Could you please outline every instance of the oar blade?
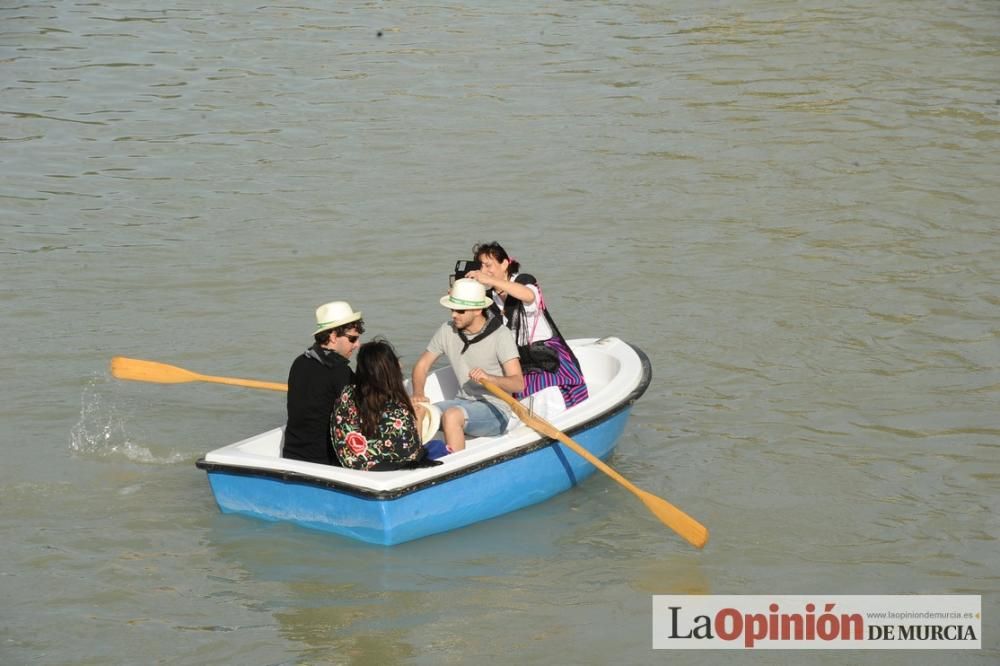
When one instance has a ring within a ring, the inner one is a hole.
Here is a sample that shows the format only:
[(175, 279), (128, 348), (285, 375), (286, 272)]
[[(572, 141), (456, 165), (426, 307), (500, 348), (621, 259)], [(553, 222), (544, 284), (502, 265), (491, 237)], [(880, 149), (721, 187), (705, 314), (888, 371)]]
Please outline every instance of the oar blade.
[(700, 549), (707, 543), (709, 536), (708, 529), (693, 518), (663, 499), (645, 491), (641, 491), (639, 497), (647, 508), (665, 525), (670, 528), (692, 545)]
[(111, 371), (113, 376), (120, 379), (158, 383), (182, 383), (194, 381), (199, 379), (199, 375), (175, 366), (145, 360), (116, 356), (111, 359)]
[(532, 413), (521, 403), (489, 381), (481, 381), (482, 385), (492, 393), (509, 404), (521, 421), (541, 434), (561, 442), (638, 497), (644, 504), (664, 525), (673, 530), (692, 545), (701, 549), (708, 541), (708, 529), (668, 502), (637, 487), (550, 423)]

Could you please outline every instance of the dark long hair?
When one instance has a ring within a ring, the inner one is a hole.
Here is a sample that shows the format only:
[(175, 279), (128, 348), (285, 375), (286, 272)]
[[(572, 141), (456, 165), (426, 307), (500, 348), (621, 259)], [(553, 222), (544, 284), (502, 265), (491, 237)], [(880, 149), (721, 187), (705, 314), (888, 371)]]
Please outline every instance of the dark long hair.
[(399, 358), (391, 344), (383, 339), (378, 338), (360, 345), (357, 357), (357, 367), (354, 378), (356, 399), (361, 419), (362, 433), (367, 437), (377, 436), (379, 420), (389, 401), (394, 400), (402, 404), (415, 416), (411, 402), (405, 389)]

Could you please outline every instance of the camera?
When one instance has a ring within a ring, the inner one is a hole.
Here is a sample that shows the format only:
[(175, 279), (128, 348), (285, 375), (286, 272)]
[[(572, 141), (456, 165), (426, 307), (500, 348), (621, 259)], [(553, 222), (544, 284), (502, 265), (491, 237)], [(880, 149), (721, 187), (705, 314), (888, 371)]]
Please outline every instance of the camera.
[(480, 262), (473, 260), (458, 260), (455, 265), (454, 272), (453, 274), (449, 276), (449, 287), (457, 280), (465, 277), (468, 272), (479, 270), (483, 267)]

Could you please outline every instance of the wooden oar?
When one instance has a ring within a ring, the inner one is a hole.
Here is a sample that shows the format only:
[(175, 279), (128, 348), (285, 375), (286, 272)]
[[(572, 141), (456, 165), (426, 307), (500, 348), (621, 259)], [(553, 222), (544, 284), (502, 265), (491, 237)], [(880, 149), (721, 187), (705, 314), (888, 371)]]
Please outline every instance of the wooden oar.
[(489, 381), (481, 381), (482, 385), (492, 393), (509, 404), (521, 421), (543, 435), (561, 442), (637, 496), (658, 519), (695, 547), (701, 548), (706, 544), (709, 534), (707, 528), (682, 511), (663, 499), (637, 487), (550, 423), (534, 414), (524, 405)]
[(287, 391), (287, 384), (235, 378), (204, 375), (189, 371), (182, 368), (152, 361), (116, 356), (111, 359), (111, 371), (114, 377), (129, 380), (171, 384), (198, 381), (272, 390), (279, 391)]
[[(180, 383), (200, 381), (279, 391), (287, 391), (287, 384), (235, 378), (202, 375), (178, 367), (151, 361), (117, 356), (112, 358), (111, 369), (113, 376), (120, 379), (161, 383)], [(435, 411), (425, 407), (420, 414), (418, 426), (424, 444), (438, 431), (438, 423), (440, 419), (440, 410)]]

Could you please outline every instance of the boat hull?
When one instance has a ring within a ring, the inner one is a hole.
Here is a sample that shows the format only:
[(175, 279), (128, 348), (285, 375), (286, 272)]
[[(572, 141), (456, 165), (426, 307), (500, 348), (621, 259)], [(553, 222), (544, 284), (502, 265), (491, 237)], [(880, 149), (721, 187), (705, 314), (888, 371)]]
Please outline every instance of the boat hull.
[[(369, 543), (388, 546), (455, 529), (486, 520), (544, 501), (567, 490), (594, 473), (596, 469), (562, 443), (551, 442), (541, 448), (413, 491), (392, 499), (365, 496), (302, 479), (270, 477), (228, 470), (208, 471), (208, 479), (221, 512), (244, 515), (266, 520), (291, 522), (304, 527), (338, 534)], [(572, 435), (576, 442), (601, 459), (609, 458), (628, 419), (629, 407)]]

